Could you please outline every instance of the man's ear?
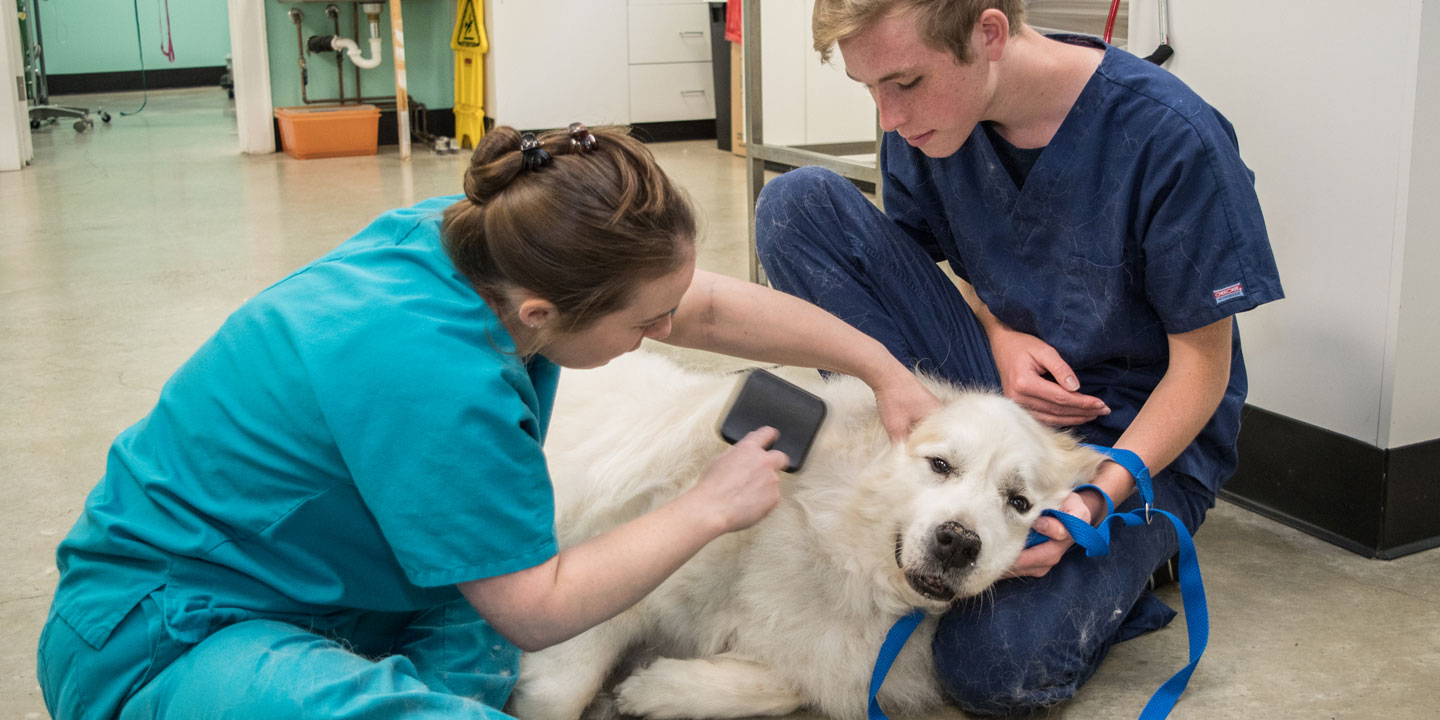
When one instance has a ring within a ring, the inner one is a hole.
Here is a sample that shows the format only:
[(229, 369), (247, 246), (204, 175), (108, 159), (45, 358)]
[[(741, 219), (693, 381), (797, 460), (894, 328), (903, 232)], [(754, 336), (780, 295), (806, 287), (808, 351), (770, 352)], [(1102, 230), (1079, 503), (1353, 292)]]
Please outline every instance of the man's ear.
[(982, 53), (992, 62), (999, 61), (1003, 55), (1009, 39), (1011, 30), (1009, 20), (1005, 13), (998, 9), (993, 8), (983, 11), (977, 20), (975, 36), (979, 43), (975, 52)]
[(558, 310), (553, 303), (537, 296), (531, 295), (520, 301), (517, 310), (517, 315), (520, 322), (528, 328), (541, 329), (553, 323), (559, 315)]

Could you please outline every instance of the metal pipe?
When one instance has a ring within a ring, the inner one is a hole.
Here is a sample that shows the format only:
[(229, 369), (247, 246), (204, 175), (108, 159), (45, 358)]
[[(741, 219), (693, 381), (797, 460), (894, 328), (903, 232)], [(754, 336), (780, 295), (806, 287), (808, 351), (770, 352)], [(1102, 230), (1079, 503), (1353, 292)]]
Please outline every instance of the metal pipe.
[[(343, 73), (343, 57), (337, 54), (336, 58), (337, 70), (338, 92), (341, 104), (345, 102), (345, 97)], [(333, 4), (326, 6), (325, 12), (332, 20), (333, 30), (335, 35), (340, 35), (339, 7)]]
[(303, 13), (297, 8), (291, 8), (288, 12), (289, 17), (296, 28), (298, 52), (298, 65), (301, 76), (301, 88), (302, 104), (311, 104), (307, 98), (308, 70), (305, 58), (306, 48), (302, 27)]
[[(355, 81), (355, 90), (357, 98), (361, 97), (363, 93), (361, 89), (361, 69), (357, 66), (353, 69)], [(358, 8), (352, 13), (353, 27), (353, 35), (359, 38), (360, 26), (359, 22), (360, 14)]]
[(760, 0), (743, 0), (742, 17), (742, 62), (746, 166), (748, 235), (749, 241), (749, 280), (764, 285), (767, 281), (756, 251), (756, 234), (755, 207), (764, 183), (765, 160), (755, 152), (763, 147), (762, 101)]
[(1159, 0), (1159, 19), (1161, 38), (1161, 45), (1170, 45), (1170, 27), (1168, 9), (1168, 0)]
[(390, 16), (392, 32), (392, 49), (396, 89), (398, 130), (401, 160), (410, 159), (410, 125), (407, 104), (408, 98), (401, 0), (390, 0)]

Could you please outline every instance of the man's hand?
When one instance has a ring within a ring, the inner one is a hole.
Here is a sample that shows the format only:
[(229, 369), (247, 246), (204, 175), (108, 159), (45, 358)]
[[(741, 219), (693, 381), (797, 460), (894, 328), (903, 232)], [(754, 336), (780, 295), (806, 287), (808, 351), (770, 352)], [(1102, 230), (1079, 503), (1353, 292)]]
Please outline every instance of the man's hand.
[(1053, 427), (1066, 427), (1083, 424), (1111, 411), (1099, 398), (1078, 392), (1079, 384), (1074, 373), (1055, 349), (1037, 337), (1001, 326), (994, 329), (988, 334), (1005, 395), (1019, 404), (1040, 421)]
[[(1051, 569), (1074, 544), (1074, 540), (1061, 522), (1052, 517), (1042, 516), (1033, 524), (1033, 530), (1052, 539), (1051, 540), (1023, 550), (1009, 571), (1011, 577), (1041, 577), (1048, 573)], [(1072, 491), (1058, 510), (1075, 516), (1088, 523), (1093, 525), (1091, 508), (1081, 494)]]

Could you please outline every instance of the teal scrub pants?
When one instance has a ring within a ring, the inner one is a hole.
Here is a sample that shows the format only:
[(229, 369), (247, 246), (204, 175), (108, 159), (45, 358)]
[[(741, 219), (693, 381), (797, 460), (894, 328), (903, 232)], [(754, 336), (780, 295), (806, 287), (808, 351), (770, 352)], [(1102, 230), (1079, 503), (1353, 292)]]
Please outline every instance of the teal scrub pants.
[(89, 646), (62, 618), (51, 617), (41, 638), (38, 673), (48, 708), (56, 720), (221, 719), (330, 718), (507, 719), (500, 710), (513, 687), (520, 652), (492, 630), (463, 599), (422, 613), (359, 613), (319, 633), (276, 620), (254, 619), (227, 626), (192, 646), (178, 643), (166, 633), (155, 601), (148, 597), (122, 621), (99, 651)]

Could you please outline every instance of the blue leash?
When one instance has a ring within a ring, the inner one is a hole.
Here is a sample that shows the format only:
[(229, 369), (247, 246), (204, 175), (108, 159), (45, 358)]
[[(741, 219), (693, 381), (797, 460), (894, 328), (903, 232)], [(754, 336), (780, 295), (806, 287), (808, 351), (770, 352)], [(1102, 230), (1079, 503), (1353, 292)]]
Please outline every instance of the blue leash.
[(868, 720), (889, 720), (878, 705), (877, 694), (891, 666), (905, 643), (924, 617), (923, 611), (917, 609), (899, 619), (888, 632), (880, 650), (872, 676), (869, 689), (868, 712)]
[[(1143, 508), (1116, 515), (1111, 497), (1094, 485), (1083, 485), (1076, 489), (1094, 489), (1104, 498), (1109, 512), (1097, 528), (1074, 516), (1055, 510), (1045, 510), (1041, 514), (1057, 519), (1085, 551), (1087, 557), (1099, 557), (1109, 554), (1111, 526), (1117, 523), (1129, 526), (1148, 524), (1153, 513), (1168, 518), (1176, 530), (1179, 543), (1179, 577), (1189, 642), (1189, 664), (1169, 678), (1155, 693), (1142, 711), (1139, 720), (1157, 720), (1167, 717), (1184, 690), (1207, 645), (1209, 626), (1204, 589), (1193, 539), (1181, 521), (1173, 513), (1153, 508), (1154, 497), (1152, 480), (1148, 469), (1138, 455), (1128, 450), (1085, 444), (1128, 470), (1134, 479), (1143, 504)], [(897, 621), (889, 631), (879, 652), (869, 688), (868, 720), (889, 720), (878, 705), (876, 697), (887, 673), (900, 651), (923, 617), (922, 611), (916, 610)], [(1026, 542), (1027, 548), (1046, 542), (1050, 538), (1032, 531)]]

